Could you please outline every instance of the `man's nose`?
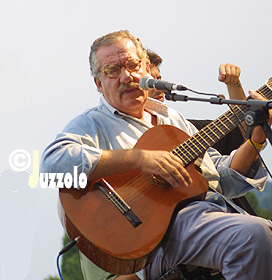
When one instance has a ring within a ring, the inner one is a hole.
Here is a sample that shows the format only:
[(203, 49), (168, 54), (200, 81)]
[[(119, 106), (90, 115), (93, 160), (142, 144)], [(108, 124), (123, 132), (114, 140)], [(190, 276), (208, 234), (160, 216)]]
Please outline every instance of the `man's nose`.
[(131, 82), (133, 81), (133, 77), (131, 72), (126, 69), (127, 68), (123, 66), (121, 69), (120, 78), (120, 83), (126, 83)]

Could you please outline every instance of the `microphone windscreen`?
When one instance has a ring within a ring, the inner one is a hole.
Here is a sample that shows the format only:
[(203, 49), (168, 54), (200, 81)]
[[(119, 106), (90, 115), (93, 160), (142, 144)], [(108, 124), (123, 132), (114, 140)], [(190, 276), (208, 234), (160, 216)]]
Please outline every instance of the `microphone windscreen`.
[(140, 87), (144, 90), (146, 90), (150, 89), (148, 86), (148, 82), (151, 78), (152, 79), (154, 78), (150, 75), (146, 75), (142, 77), (139, 82)]

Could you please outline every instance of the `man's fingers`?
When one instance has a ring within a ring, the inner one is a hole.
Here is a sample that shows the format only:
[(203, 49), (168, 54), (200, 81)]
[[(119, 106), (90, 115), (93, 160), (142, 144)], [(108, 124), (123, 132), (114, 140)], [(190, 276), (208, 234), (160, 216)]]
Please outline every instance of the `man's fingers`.
[(189, 185), (192, 181), (192, 180), (187, 170), (183, 167), (182, 160), (178, 157), (171, 153), (166, 151), (142, 151), (142, 160), (140, 160), (141, 165), (140, 169), (144, 172), (148, 174), (153, 174), (161, 177), (171, 185), (174, 187), (181, 186), (185, 187)]
[(218, 77), (219, 81), (226, 83), (224, 84), (236, 83), (239, 79), (239, 78), (241, 71), (239, 67), (233, 64), (228, 63), (226, 64), (221, 64), (219, 67), (219, 75)]
[(219, 73), (218, 80), (222, 82), (225, 82), (226, 76), (225, 65), (223, 64), (222, 63), (219, 67)]
[(262, 100), (260, 101), (265, 101), (268, 99), (266, 99), (261, 95), (257, 92), (253, 90), (249, 90), (249, 94), (253, 99)]
[[(253, 90), (249, 90), (249, 94), (251, 98), (258, 100), (265, 101), (267, 101), (267, 99), (262, 96), (262, 95), (257, 92)], [(269, 109), (269, 124), (272, 124), (272, 109)]]
[(191, 183), (192, 183), (192, 180), (189, 174), (185, 168), (183, 167), (182, 162), (178, 157), (170, 153), (169, 152), (169, 156), (166, 159), (165, 165), (163, 167), (166, 172), (162, 177), (172, 185), (172, 186), (177, 187), (179, 186), (186, 187)]

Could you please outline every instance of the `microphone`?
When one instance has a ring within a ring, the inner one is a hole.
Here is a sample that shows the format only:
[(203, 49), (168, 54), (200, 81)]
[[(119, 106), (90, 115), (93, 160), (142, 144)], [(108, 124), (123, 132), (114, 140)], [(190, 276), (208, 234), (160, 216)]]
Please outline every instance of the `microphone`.
[(141, 88), (144, 90), (146, 90), (154, 88), (157, 90), (168, 91), (174, 90), (181, 91), (187, 90), (187, 88), (185, 86), (172, 83), (166, 81), (153, 79), (153, 77), (149, 75), (147, 75), (141, 78), (139, 83)]

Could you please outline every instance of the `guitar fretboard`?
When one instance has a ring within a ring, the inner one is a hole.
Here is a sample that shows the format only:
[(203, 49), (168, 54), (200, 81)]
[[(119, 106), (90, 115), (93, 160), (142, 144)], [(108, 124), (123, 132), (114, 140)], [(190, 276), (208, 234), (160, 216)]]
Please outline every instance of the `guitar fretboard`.
[[(177, 147), (171, 151), (171, 152), (179, 157), (183, 161), (183, 165), (186, 166), (197, 158), (210, 147), (212, 146), (230, 132), (244, 120), (246, 112), (249, 110), (249, 107), (245, 105), (236, 105), (231, 109), (203, 128), (199, 132), (194, 135)], [(262, 87), (256, 91), (269, 100), (272, 99), (272, 76)]]

